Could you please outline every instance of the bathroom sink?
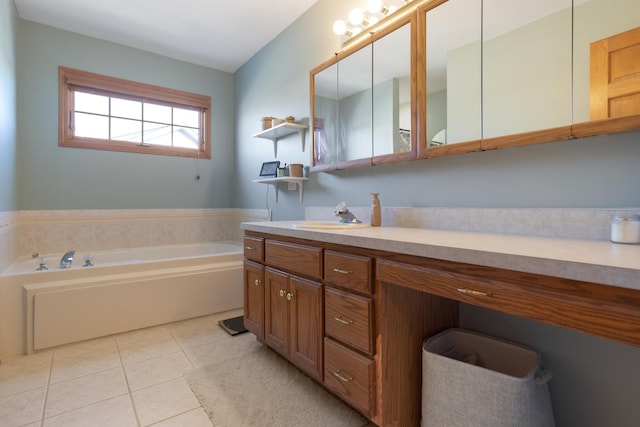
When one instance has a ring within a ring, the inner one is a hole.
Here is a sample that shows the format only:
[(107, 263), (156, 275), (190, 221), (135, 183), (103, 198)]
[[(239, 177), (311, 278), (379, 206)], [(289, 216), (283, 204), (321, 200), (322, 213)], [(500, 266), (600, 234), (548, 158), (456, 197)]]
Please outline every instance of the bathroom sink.
[(301, 221), (293, 225), (295, 228), (314, 229), (345, 229), (366, 228), (370, 227), (370, 224), (364, 223), (346, 223), (326, 221)]

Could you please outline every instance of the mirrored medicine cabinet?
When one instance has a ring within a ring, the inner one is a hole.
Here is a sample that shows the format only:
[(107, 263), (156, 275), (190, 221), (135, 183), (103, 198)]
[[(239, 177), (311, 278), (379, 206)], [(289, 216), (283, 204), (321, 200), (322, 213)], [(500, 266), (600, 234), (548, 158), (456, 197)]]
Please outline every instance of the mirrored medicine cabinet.
[(640, 29), (640, 3), (636, 0), (561, 0), (545, 1), (523, 0), (420, 0), (410, 3), (346, 45), (344, 50), (311, 71), (311, 105), (314, 129), (312, 171), (317, 172), (561, 140), (640, 129)]
[(330, 170), (361, 166), (414, 157), (416, 153), (415, 137), (411, 131), (415, 124), (412, 114), (412, 92), (411, 79), (412, 61), (411, 57), (412, 35), (411, 16), (408, 21), (400, 21), (368, 36), (366, 43), (355, 44), (354, 48), (345, 50), (315, 69), (311, 74), (312, 106), (314, 127), (313, 138), (313, 171)]

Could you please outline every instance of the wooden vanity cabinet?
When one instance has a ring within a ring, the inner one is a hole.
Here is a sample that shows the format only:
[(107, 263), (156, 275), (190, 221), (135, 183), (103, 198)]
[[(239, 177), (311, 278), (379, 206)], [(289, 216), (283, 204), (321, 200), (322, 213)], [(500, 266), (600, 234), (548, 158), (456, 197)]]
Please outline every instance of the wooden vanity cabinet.
[[(637, 289), (581, 281), (520, 271), (364, 248), (249, 231), (246, 236), (264, 240), (264, 262), (245, 259), (245, 312), (247, 325), (256, 324), (251, 329), (259, 338), (261, 309), (250, 304), (264, 298), (264, 340), (307, 372), (316, 372), (314, 377), (335, 394), (380, 426), (419, 426), (421, 421), (422, 347), (426, 339), (446, 329), (458, 326), (459, 302), (466, 303), (605, 338), (638, 347), (640, 343), (640, 297)], [(265, 293), (260, 293), (256, 280), (260, 281), (264, 273)], [(293, 294), (291, 303), (286, 299), (289, 293)]]
[(284, 356), (313, 378), (322, 381), (323, 371), (323, 347), (324, 329), (323, 316), (324, 310), (323, 287), (321, 282), (322, 264), (322, 248), (269, 239), (259, 236), (245, 235), (244, 240), (244, 324), (249, 331), (255, 334), (258, 340), (266, 344)]
[(264, 238), (260, 237), (250, 236), (245, 236), (243, 240), (244, 248), (244, 258), (250, 260), (262, 263), (264, 259)]
[[(449, 327), (457, 326), (457, 302), (444, 298), (382, 281), (376, 274), (376, 265), (387, 262), (390, 253), (328, 243), (250, 232), (245, 239), (245, 324), (260, 340), (286, 358), (347, 403), (378, 425), (418, 425), (420, 415), (415, 396), (407, 395), (419, 389), (421, 382), (418, 362), (422, 340)], [(412, 352), (410, 359), (398, 358), (397, 352)], [(396, 366), (397, 360), (412, 360), (407, 366)], [(407, 404), (398, 399), (400, 395), (407, 399)]]
[(325, 338), (325, 386), (351, 405), (370, 418), (375, 407), (375, 364), (373, 360), (357, 352), (352, 351), (329, 338)]
[(327, 286), (325, 290), (325, 334), (330, 337), (346, 345), (371, 357), (374, 353), (374, 337), (373, 332), (374, 320), (373, 299), (364, 297)]
[(264, 323), (265, 319), (264, 314), (265, 306), (264, 267), (260, 264), (252, 261), (244, 260), (243, 276), (244, 320), (244, 326), (260, 340), (264, 340)]
[(295, 364), (309, 375), (321, 381), (323, 372), (322, 367), (323, 356), (322, 351), (323, 325), (322, 318), (323, 304), (321, 283), (292, 275), (270, 267), (265, 267), (265, 331), (264, 342)]
[(331, 250), (324, 250), (325, 306), (324, 318), (325, 326), (325, 355), (324, 376), (325, 386), (370, 418), (375, 415), (376, 382), (375, 377), (375, 333), (373, 270), (373, 257)]
[(245, 326), (248, 330), (256, 335), (259, 340), (264, 340), (264, 269), (262, 265), (264, 249), (264, 238), (256, 236), (245, 236), (243, 240), (244, 248), (243, 286), (244, 310), (243, 316)]

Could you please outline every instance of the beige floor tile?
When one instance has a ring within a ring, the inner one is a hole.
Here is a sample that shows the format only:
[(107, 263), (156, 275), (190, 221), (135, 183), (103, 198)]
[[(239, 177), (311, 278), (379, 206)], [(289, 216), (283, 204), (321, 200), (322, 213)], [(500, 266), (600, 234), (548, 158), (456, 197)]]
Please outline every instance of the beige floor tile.
[(32, 355), (20, 358), (16, 358), (4, 361), (0, 365), (0, 397), (7, 396), (38, 388), (45, 387), (49, 379), (52, 355), (51, 353), (40, 355)]
[(153, 425), (153, 427), (212, 427), (212, 424), (204, 410), (201, 408), (196, 409)]
[(181, 377), (183, 373), (193, 368), (193, 366), (183, 352), (177, 352), (161, 356), (125, 366), (125, 373), (129, 386), (132, 391), (137, 390), (161, 383), (169, 380)]
[(114, 349), (109, 349), (104, 352), (94, 351), (76, 355), (65, 358), (55, 358), (52, 366), (50, 383), (54, 383), (95, 373), (119, 367), (121, 366), (121, 361), (119, 353)]
[(247, 334), (232, 337), (219, 327), (217, 321), (243, 314), (241, 309), (147, 329), (61, 346), (29, 356), (21, 356), (6, 360), (0, 366), (0, 427), (40, 427), (43, 413), (47, 417), (42, 425), (47, 427), (64, 426), (136, 426), (138, 417), (141, 426), (155, 425), (163, 427), (210, 427), (211, 423), (181, 375), (194, 368), (233, 358), (240, 354), (262, 346), (253, 335)]
[(85, 427), (89, 426), (94, 427), (137, 427), (138, 425), (130, 396), (127, 394), (114, 398), (110, 399), (61, 414), (44, 420), (43, 427)]
[(136, 330), (119, 334), (114, 337), (116, 341), (119, 346), (136, 343), (142, 341), (160, 337), (165, 337), (170, 335), (169, 329), (170, 325), (161, 325), (157, 326), (141, 329)]
[(5, 427), (15, 427), (22, 426), (26, 424), (36, 422), (42, 419), (43, 408), (45, 396), (46, 387), (40, 388), (0, 398), (0, 426)]
[(141, 425), (146, 426), (175, 416), (200, 407), (200, 404), (183, 378), (180, 378), (136, 391), (132, 393), (133, 400)]
[(47, 418), (118, 396), (128, 393), (127, 385), (122, 367), (64, 381), (50, 385), (48, 393), (45, 413), (45, 417)]
[(117, 351), (117, 345), (114, 337), (110, 336), (64, 345), (53, 349), (54, 355), (54, 360), (58, 360), (62, 359), (75, 357), (75, 358), (88, 356), (102, 353), (105, 354), (111, 351)]
[(172, 336), (168, 335), (155, 336), (142, 340), (125, 344), (119, 346), (122, 363), (126, 365), (140, 362), (146, 360), (169, 354), (182, 351), (180, 347)]

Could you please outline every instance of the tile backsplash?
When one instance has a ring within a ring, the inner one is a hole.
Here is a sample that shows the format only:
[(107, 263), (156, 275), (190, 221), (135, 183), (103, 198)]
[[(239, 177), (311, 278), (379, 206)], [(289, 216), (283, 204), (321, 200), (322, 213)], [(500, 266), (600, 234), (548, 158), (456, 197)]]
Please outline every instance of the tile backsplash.
[[(382, 226), (390, 226), (437, 229), (487, 233), (511, 234), (572, 239), (603, 240), (610, 240), (610, 218), (615, 215), (640, 214), (640, 208), (609, 209), (547, 208), (437, 208), (382, 207)], [(322, 207), (306, 207), (305, 212), (305, 220), (336, 220), (333, 207), (320, 206)], [(351, 211), (363, 222), (370, 222), (371, 207), (350, 207)]]

